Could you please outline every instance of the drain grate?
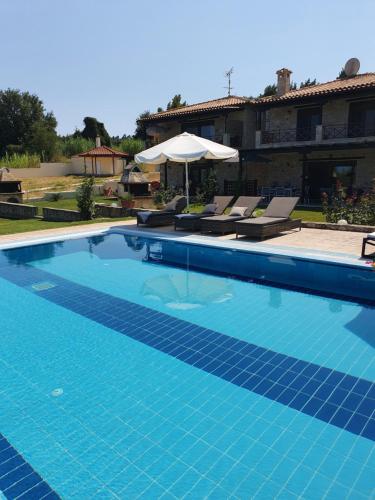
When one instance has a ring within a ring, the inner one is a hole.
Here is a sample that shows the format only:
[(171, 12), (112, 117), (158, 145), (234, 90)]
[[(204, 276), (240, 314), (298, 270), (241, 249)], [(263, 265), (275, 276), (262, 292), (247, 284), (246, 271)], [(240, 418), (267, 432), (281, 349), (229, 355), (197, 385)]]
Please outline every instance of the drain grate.
[(32, 285), (31, 288), (36, 291), (42, 291), (50, 289), (55, 287), (56, 285), (52, 283), (48, 282), (40, 282)]

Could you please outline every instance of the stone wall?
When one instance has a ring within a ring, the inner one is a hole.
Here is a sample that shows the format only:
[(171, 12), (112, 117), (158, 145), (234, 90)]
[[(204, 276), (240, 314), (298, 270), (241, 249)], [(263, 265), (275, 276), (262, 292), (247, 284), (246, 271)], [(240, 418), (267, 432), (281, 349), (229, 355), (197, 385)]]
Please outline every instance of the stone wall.
[(244, 175), (249, 179), (256, 179), (258, 182), (258, 187), (269, 187), (274, 185), (283, 186), (289, 185), (298, 189), (301, 189), (302, 183), (302, 163), (299, 156), (295, 153), (288, 154), (273, 154), (266, 157), (271, 160), (270, 163), (266, 163), (248, 162), (244, 163)]
[(127, 217), (129, 213), (129, 209), (123, 208), (118, 206), (114, 207), (109, 205), (101, 204), (95, 204), (95, 212), (97, 217), (112, 218), (116, 218)]
[(65, 222), (70, 222), (83, 220), (82, 219), (79, 211), (63, 209), (59, 209), (47, 207), (43, 208), (43, 218), (48, 221)]
[[(297, 126), (297, 116), (298, 108), (294, 105), (271, 108), (265, 112), (265, 122), (263, 125), (263, 129), (268, 131), (278, 129), (295, 129)], [(338, 125), (347, 123), (349, 112), (349, 104), (345, 98), (337, 98), (327, 101), (322, 107), (322, 125)], [(310, 107), (314, 107), (313, 103)]]
[(16, 203), (0, 202), (0, 217), (4, 218), (13, 219), (28, 219), (36, 217), (38, 210), (36, 206), (20, 204)]

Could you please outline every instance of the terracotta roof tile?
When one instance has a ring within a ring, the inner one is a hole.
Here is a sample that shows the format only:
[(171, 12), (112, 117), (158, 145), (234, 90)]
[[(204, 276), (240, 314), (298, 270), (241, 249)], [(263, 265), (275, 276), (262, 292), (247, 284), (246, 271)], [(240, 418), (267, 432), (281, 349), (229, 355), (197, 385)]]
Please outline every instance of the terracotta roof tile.
[(256, 99), (252, 102), (256, 104), (261, 104), (293, 100), (297, 100), (309, 97), (345, 92), (369, 88), (375, 88), (375, 73), (365, 73), (350, 78), (340, 79), (324, 83), (306, 87), (296, 90), (292, 90), (281, 96), (269, 96)]
[(147, 121), (156, 120), (164, 118), (169, 118), (193, 114), (196, 113), (210, 111), (214, 111), (222, 109), (239, 109), (246, 103), (250, 101), (247, 97), (230, 96), (228, 97), (221, 98), (173, 109), (153, 114), (143, 119), (142, 121)]
[(95, 157), (93, 156), (102, 157), (127, 157), (129, 153), (125, 153), (111, 148), (107, 146), (103, 146), (95, 147), (85, 152), (79, 154), (76, 156), (83, 157)]

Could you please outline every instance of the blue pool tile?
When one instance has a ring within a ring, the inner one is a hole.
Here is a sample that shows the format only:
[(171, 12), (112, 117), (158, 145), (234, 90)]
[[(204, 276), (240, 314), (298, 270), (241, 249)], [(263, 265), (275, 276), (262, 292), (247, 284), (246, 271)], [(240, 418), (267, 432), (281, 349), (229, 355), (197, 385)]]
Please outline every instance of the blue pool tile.
[(348, 430), (353, 433), (361, 435), (362, 432), (367, 424), (368, 420), (366, 417), (359, 414), (353, 414), (352, 418), (349, 420), (345, 428), (347, 430)]
[[(108, 294), (89, 288), (23, 264), (21, 273), (12, 273), (6, 268), (0, 268), (0, 275), (20, 286), (27, 286), (36, 282), (54, 282), (56, 286), (39, 293), (44, 298), (91, 319), (188, 364), (243, 388), (261, 395), (314, 417), (368, 438), (373, 435), (370, 409), (374, 401), (369, 397), (375, 394), (374, 386), (371, 382), (270, 350), (188, 322)], [(362, 418), (355, 419), (348, 425), (352, 415), (358, 413)]]
[(286, 371), (282, 377), (277, 382), (287, 387), (295, 380), (297, 376), (294, 372), (288, 371)]
[(342, 406), (347, 409), (353, 411), (355, 411), (363, 400), (363, 397), (353, 392), (348, 394), (345, 400), (343, 401)]
[(27, 492), (32, 488), (37, 485), (41, 483), (41, 479), (39, 475), (33, 472), (32, 473), (20, 480), (16, 483), (10, 487), (4, 490), (4, 494), (9, 498), (15, 498)]
[(373, 418), (369, 419), (367, 424), (364, 428), (361, 433), (361, 436), (365, 437), (374, 441), (375, 441), (375, 419), (371, 419)]
[[(38, 491), (43, 491), (45, 495), (50, 495), (54, 494), (56, 499), (58, 496), (42, 478), (34, 470), (9, 442), (5, 437), (0, 434), (0, 449), (9, 453), (11, 457), (0, 465), (0, 490), (2, 490), (7, 498), (23, 498), (34, 499), (42, 498), (43, 495), (38, 496)], [(38, 485), (38, 490), (33, 489)], [(54, 498), (51, 495), (51, 500)]]
[(276, 399), (279, 403), (282, 403), (286, 405), (290, 405), (288, 404), (293, 400), (294, 400), (298, 393), (297, 391), (290, 388), (286, 388)]
[(328, 400), (330, 403), (335, 404), (338, 406), (342, 405), (343, 403), (346, 399), (348, 395), (348, 392), (340, 388), (336, 388), (329, 397)]
[(304, 392), (299, 392), (295, 397), (289, 404), (289, 406), (297, 410), (302, 410), (308, 402), (310, 400), (310, 396), (303, 393)]
[(322, 407), (323, 406), (323, 402), (319, 399), (314, 397), (312, 397), (306, 404), (303, 408), (303, 412), (309, 414), (307, 415), (315, 416)]
[(375, 385), (370, 382), (366, 380), (361, 379), (357, 379), (357, 383), (354, 386), (352, 390), (352, 391), (356, 393), (364, 396), (367, 395), (372, 385)]
[(316, 414), (316, 418), (318, 418), (327, 422), (329, 422), (333, 416), (337, 411), (339, 407), (335, 405), (326, 402), (326, 403), (322, 404), (322, 405), (319, 410)]
[(344, 408), (339, 408), (337, 412), (335, 414), (330, 421), (332, 424), (342, 428), (345, 428), (352, 417), (353, 413), (348, 410)]
[(369, 417), (374, 417), (375, 415), (375, 405), (372, 401), (371, 399), (367, 399), (363, 398), (360, 404), (356, 409), (356, 413)]
[(285, 389), (285, 386), (283, 386), (277, 383), (274, 383), (267, 392), (264, 393), (265, 396), (271, 399), (276, 400)]

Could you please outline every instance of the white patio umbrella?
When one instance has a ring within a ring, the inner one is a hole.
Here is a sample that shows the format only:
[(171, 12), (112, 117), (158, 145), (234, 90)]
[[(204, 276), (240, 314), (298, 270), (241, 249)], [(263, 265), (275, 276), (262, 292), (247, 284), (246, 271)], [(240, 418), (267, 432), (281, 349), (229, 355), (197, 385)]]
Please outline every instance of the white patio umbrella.
[(190, 162), (197, 161), (203, 158), (213, 160), (228, 160), (233, 158), (235, 162), (238, 155), (238, 150), (214, 142), (186, 132), (185, 132), (153, 147), (143, 151), (134, 156), (137, 163), (156, 164), (161, 164), (169, 160), (176, 162), (185, 164), (186, 191), (187, 203), (187, 207), (189, 210), (189, 186), (188, 165)]

